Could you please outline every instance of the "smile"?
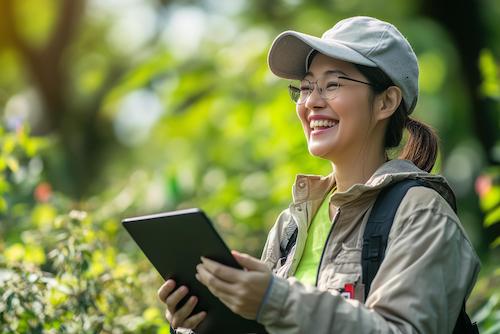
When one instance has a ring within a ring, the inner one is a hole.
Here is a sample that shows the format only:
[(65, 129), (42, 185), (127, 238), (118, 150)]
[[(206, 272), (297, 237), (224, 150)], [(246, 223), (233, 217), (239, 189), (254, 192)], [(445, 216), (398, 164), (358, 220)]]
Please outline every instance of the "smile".
[(323, 130), (331, 128), (338, 124), (338, 121), (334, 120), (328, 120), (325, 119), (321, 120), (311, 120), (309, 125), (312, 131)]

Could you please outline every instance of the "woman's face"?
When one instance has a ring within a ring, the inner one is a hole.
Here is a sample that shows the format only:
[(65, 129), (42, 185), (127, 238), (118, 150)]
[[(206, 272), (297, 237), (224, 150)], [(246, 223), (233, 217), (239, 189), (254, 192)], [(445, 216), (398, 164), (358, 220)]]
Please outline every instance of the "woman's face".
[(327, 88), (329, 82), (336, 80), (340, 85), (333, 99), (326, 100), (321, 97), (316, 85), (311, 85), (315, 88), (304, 104), (297, 104), (297, 113), (302, 125), (307, 139), (309, 152), (314, 156), (321, 157), (334, 162), (340, 158), (359, 155), (370, 141), (370, 134), (373, 127), (371, 113), (371, 89), (369, 85), (342, 79), (335, 79), (335, 74), (362, 81), (367, 81), (353, 64), (328, 57), (318, 53), (312, 61), (309, 71), (304, 78), (310, 82), (317, 82)]

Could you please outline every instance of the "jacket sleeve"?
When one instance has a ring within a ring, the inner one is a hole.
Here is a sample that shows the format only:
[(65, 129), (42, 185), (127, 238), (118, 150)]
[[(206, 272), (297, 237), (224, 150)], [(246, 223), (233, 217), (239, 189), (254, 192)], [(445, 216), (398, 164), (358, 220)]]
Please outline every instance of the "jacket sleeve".
[(327, 292), (303, 285), (292, 278), (286, 279), (274, 277), (266, 298), (261, 306), (258, 321), (262, 323), (270, 334), (287, 333), (401, 333), (415, 333), (438, 334), (451, 333), (464, 300), (470, 292), (479, 270), (479, 262), (455, 215), (444, 199), (432, 190), (422, 187), (416, 187), (409, 190), (398, 209), (390, 235), (386, 256), (372, 284), (371, 291), (365, 304), (345, 299), (335, 292)]

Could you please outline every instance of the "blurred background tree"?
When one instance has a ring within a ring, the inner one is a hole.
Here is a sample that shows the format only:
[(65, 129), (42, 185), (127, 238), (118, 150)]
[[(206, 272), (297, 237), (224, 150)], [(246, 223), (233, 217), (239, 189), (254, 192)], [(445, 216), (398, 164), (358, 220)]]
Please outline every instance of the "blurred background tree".
[[(46, 233), (37, 222), (42, 216), (51, 221), (75, 208), (93, 216), (91, 227), (109, 232), (103, 242), (124, 256), (143, 260), (133, 244), (119, 231), (119, 220), (125, 216), (200, 205), (213, 217), (230, 246), (258, 255), (267, 232), (280, 210), (287, 206), (295, 173), (328, 174), (330, 164), (309, 157), (302, 133), (286, 90), (287, 82), (275, 78), (266, 67), (266, 55), (273, 38), (283, 30), (292, 29), (319, 35), (340, 19), (355, 15), (371, 15), (394, 23), (411, 42), (419, 59), (421, 96), (414, 116), (436, 127), (442, 140), (440, 160), (435, 170), (448, 178), (458, 197), (460, 217), (482, 259), (484, 267), (481, 280), (470, 301), (487, 331), (495, 331), (492, 313), (499, 319), (499, 267), (500, 195), (499, 188), (500, 134), (499, 29), (500, 3), (494, 0), (471, 1), (389, 0), (373, 2), (353, 1), (245, 0), (0, 0), (0, 108), (5, 129), (1, 135), (4, 147), (0, 166), (4, 172), (1, 208), (0, 250), (8, 251), (37, 240), (27, 236)], [(48, 255), (35, 264), (58, 276)], [(46, 241), (41, 253), (57, 249), (57, 242)], [(137, 309), (144, 310), (149, 305), (139, 305)]]

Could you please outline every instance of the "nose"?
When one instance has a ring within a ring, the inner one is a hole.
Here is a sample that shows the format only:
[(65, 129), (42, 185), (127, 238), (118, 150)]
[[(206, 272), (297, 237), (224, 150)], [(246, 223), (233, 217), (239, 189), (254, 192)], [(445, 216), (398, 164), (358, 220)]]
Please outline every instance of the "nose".
[(309, 109), (315, 109), (322, 108), (324, 107), (326, 102), (325, 101), (321, 96), (321, 89), (317, 82), (315, 82), (313, 87), (314, 87), (312, 92), (311, 93), (307, 98), (305, 103), (305, 107)]

